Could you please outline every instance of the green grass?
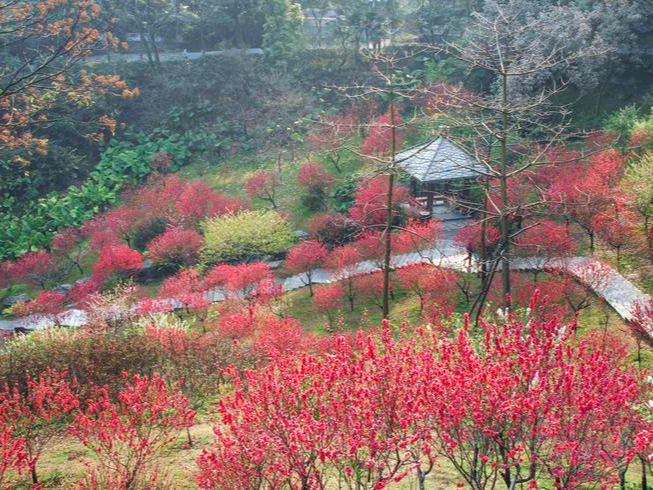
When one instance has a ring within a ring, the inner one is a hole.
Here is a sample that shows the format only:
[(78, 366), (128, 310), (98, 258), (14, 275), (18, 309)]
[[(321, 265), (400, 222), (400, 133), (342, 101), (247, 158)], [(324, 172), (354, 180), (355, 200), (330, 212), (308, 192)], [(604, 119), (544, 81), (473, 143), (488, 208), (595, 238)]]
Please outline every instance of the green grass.
[[(367, 297), (358, 297), (355, 302), (354, 312), (350, 309), (349, 305), (344, 305), (334, 313), (334, 328), (340, 328), (351, 331), (380, 325), (382, 320), (382, 313), (378, 299)], [(329, 327), (328, 318), (324, 315), (317, 313), (313, 307), (312, 299), (308, 288), (302, 288), (285, 294), (288, 302), (288, 315), (301, 321), (303, 327), (310, 332), (322, 335), (328, 333)], [(393, 324), (399, 324), (403, 321), (407, 321), (413, 324), (419, 320), (419, 299), (405, 290), (396, 289), (391, 304), (390, 319)]]
[[(257, 199), (250, 199), (246, 192), (246, 182), (255, 173), (260, 170), (265, 170), (280, 175), (281, 183), (276, 192), (276, 202), (280, 211), (287, 213), (293, 225), (299, 229), (304, 228), (306, 224), (313, 216), (321, 211), (309, 210), (302, 203), (302, 191), (296, 183), (297, 173), (302, 165), (308, 162), (320, 162), (324, 168), (335, 180), (333, 188), (336, 188), (349, 177), (357, 173), (366, 171), (366, 165), (353, 153), (343, 149), (341, 153), (340, 173), (324, 159), (315, 155), (307, 154), (300, 156), (293, 161), (283, 160), (279, 166), (278, 161), (264, 158), (258, 159), (249, 155), (244, 157), (235, 156), (216, 164), (212, 164), (204, 160), (199, 160), (190, 164), (180, 171), (180, 176), (185, 179), (199, 179), (209, 184), (213, 188), (227, 196), (240, 199), (255, 209), (268, 208), (272, 207), (269, 202)], [(330, 199), (329, 206), (333, 203)]]

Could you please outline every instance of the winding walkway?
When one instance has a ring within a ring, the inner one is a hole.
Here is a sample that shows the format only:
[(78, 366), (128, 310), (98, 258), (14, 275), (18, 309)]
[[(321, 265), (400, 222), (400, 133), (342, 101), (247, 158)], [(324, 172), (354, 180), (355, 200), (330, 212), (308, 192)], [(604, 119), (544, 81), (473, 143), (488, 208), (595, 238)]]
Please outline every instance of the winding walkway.
[[(539, 270), (544, 268), (565, 269), (601, 297), (625, 320), (631, 319), (636, 304), (644, 304), (651, 300), (650, 296), (641, 292), (638, 288), (616, 271), (590, 257), (571, 257), (544, 263), (541, 259), (533, 258), (515, 259), (511, 266), (517, 270)], [(392, 266), (396, 269), (419, 263), (427, 263), (459, 271), (472, 272), (476, 269), (470, 262), (466, 251), (449, 239), (439, 241), (435, 248), (421, 252), (394, 256)], [(0, 330), (12, 331), (17, 328), (33, 330), (48, 328), (55, 325), (55, 318), (34, 315), (19, 320), (11, 321), (0, 321)], [(72, 309), (58, 315), (58, 324), (64, 326), (84, 326), (88, 318), (83, 310)], [(279, 281), (286, 292), (305, 287), (307, 282), (304, 273)], [(328, 284), (338, 280), (336, 275), (326, 270), (318, 270), (313, 275), (313, 284)], [(374, 262), (365, 261), (357, 264), (356, 275), (362, 275), (381, 270)], [(209, 291), (206, 298), (213, 302), (223, 301), (224, 297), (219, 291)], [(600, 270), (600, 281), (588, 276), (587, 270)], [(176, 300), (171, 300), (175, 307), (182, 307)], [(653, 339), (653, 330), (649, 334)]]

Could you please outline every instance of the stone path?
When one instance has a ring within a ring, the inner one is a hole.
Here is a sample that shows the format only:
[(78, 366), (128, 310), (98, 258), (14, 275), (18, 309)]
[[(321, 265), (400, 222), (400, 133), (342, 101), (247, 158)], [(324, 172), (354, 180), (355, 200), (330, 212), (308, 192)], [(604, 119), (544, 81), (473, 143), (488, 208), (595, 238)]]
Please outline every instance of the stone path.
[[(512, 267), (518, 270), (539, 270), (544, 268), (565, 269), (601, 297), (625, 320), (629, 320), (636, 304), (649, 302), (651, 297), (643, 293), (627, 279), (609, 267), (589, 257), (573, 257), (544, 263), (541, 259), (533, 258), (513, 259)], [(392, 266), (396, 269), (419, 263), (429, 263), (436, 266), (460, 271), (475, 272), (475, 267), (469, 262), (467, 253), (451, 239), (440, 240), (435, 248), (423, 252), (400, 255), (393, 257)], [(12, 331), (16, 328), (33, 329), (43, 329), (55, 325), (54, 318), (40, 315), (22, 319), (13, 321), (0, 321), (0, 330), (8, 330)], [(58, 324), (64, 326), (83, 326), (86, 322), (86, 314), (81, 310), (71, 309), (58, 316)], [(284, 291), (290, 291), (305, 287), (307, 281), (305, 275), (301, 274), (280, 280)], [(318, 270), (313, 275), (313, 283), (318, 284), (328, 284), (337, 280), (334, 274), (326, 270)], [(362, 275), (381, 270), (374, 262), (367, 261), (357, 264), (356, 275)], [(206, 298), (213, 302), (223, 301), (224, 297), (219, 291), (209, 291)], [(601, 281), (588, 276), (587, 270), (601, 270)], [(173, 307), (182, 308), (175, 300), (161, 300), (172, 301)]]

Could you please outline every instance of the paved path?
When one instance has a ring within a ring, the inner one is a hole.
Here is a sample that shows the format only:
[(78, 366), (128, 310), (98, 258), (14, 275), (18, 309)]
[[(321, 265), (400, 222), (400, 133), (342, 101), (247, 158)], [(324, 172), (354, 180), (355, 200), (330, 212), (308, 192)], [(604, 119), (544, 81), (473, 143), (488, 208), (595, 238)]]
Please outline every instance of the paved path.
[[(264, 52), (262, 48), (250, 48), (246, 49), (238, 49), (200, 52), (185, 52), (181, 51), (162, 52), (158, 55), (161, 62), (191, 60), (196, 60), (206, 56), (214, 56), (229, 53), (233, 54), (260, 55)], [(97, 55), (89, 56), (86, 62), (91, 65), (112, 62), (130, 63), (137, 62), (149, 62), (146, 53), (113, 53), (109, 56), (105, 55)]]
[[(625, 320), (629, 320), (636, 304), (646, 304), (652, 297), (643, 293), (629, 281), (611, 268), (589, 257), (572, 257), (547, 262), (534, 258), (515, 259), (511, 266), (518, 270), (530, 270), (548, 268), (565, 269), (601, 297)], [(467, 253), (450, 239), (439, 241), (435, 248), (423, 252), (394, 256), (392, 264), (395, 269), (418, 263), (429, 263), (440, 267), (463, 271), (472, 272), (477, 269), (469, 262)], [(54, 317), (32, 316), (20, 320), (0, 322), (0, 330), (13, 330), (17, 327), (31, 329), (43, 329), (55, 325)], [(71, 309), (58, 316), (59, 324), (66, 326), (83, 326), (86, 322), (86, 314), (81, 310)], [(306, 276), (301, 274), (280, 280), (284, 291), (291, 291), (306, 286)], [(326, 270), (317, 270), (312, 277), (315, 284), (326, 284), (339, 280), (334, 274)], [(381, 270), (375, 263), (367, 261), (358, 264), (356, 274), (361, 275)], [(206, 298), (214, 302), (222, 301), (225, 297), (218, 291), (209, 291)], [(172, 307), (181, 308), (181, 304), (174, 300), (160, 300), (171, 302)]]

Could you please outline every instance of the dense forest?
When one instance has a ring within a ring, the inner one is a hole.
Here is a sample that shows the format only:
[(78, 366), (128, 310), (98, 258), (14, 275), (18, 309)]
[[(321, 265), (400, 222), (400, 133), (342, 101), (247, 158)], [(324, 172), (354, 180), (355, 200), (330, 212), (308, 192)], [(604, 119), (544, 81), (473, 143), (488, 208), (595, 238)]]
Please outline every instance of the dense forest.
[(167, 489), (535, 489), (653, 489), (653, 384), (653, 1), (641, 0), (0, 0), (0, 488)]

